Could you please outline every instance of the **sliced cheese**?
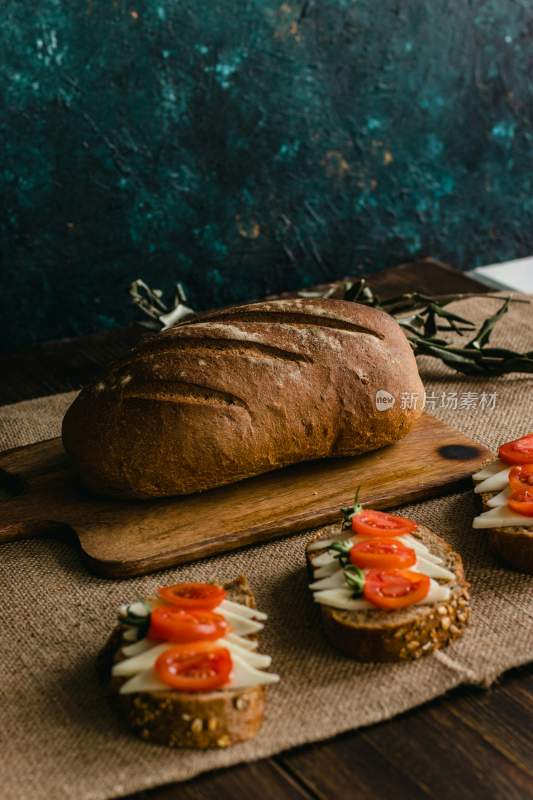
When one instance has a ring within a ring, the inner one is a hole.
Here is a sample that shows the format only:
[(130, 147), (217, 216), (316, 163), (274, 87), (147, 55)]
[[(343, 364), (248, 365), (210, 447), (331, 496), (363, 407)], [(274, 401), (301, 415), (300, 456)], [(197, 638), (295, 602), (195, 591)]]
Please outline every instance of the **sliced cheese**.
[(331, 575), (338, 570), (339, 563), (337, 559), (332, 559), (329, 563), (325, 564), (325, 565), (313, 570), (313, 574), (316, 580)]
[(309, 585), (309, 588), (314, 591), (346, 587), (346, 582), (344, 576), (344, 572), (342, 568), (339, 568), (331, 575), (315, 581)]
[(227, 611), (249, 619), (266, 620), (268, 617), (266, 613), (262, 612), (255, 608), (252, 608), (236, 602), (226, 599), (214, 610), (223, 614)]
[(155, 642), (147, 638), (144, 638), (130, 645), (124, 646), (122, 648), (122, 652), (125, 656), (129, 657), (137, 655), (155, 646)]
[(482, 481), (491, 476), (499, 472), (505, 468), (505, 463), (499, 459), (496, 459), (477, 472), (472, 475), (473, 481)]
[(509, 474), (511, 467), (506, 467), (506, 468), (490, 476), (477, 484), (474, 489), (475, 493), (481, 493), (497, 491), (501, 491), (507, 486)]
[(255, 640), (240, 636), (232, 632), (233, 633), (226, 634), (225, 639), (236, 644), (241, 646), (248, 650), (256, 650), (258, 646), (257, 640)]
[[(275, 683), (279, 682), (279, 675), (265, 672), (256, 669), (239, 656), (232, 653), (233, 668), (231, 673), (229, 682), (220, 688), (225, 689), (238, 689)], [(120, 687), (119, 694), (126, 694), (147, 691), (172, 691), (170, 687), (159, 679), (154, 669), (151, 668), (138, 673)]]
[[(321, 604), (331, 607), (343, 610), (376, 610), (376, 606), (363, 598), (354, 598), (350, 589), (343, 589), (341, 588), (315, 592), (313, 596), (315, 601)], [(439, 584), (431, 578), (429, 591), (425, 598), (413, 605), (430, 605), (434, 603), (447, 601), (450, 596), (450, 588)]]
[(119, 694), (128, 694), (137, 692), (158, 691), (167, 691), (171, 688), (160, 680), (153, 669), (149, 669), (136, 674), (122, 685), (119, 690)]
[(169, 642), (164, 642), (138, 654), (125, 659), (114, 664), (112, 671), (112, 676), (128, 676), (133, 675), (151, 668), (155, 663), (158, 657), (172, 646)]
[(237, 689), (261, 685), (273, 684), (279, 682), (279, 675), (262, 671), (254, 668), (248, 661), (246, 661), (234, 652), (232, 652), (233, 667), (229, 683), (223, 688), (230, 689)]
[(503, 527), (533, 527), (533, 517), (530, 517), (516, 513), (505, 505), (497, 507), (485, 512), (474, 518), (473, 523), (473, 528), (478, 529), (487, 529)]
[(217, 646), (226, 647), (230, 652), (232, 656), (237, 656), (251, 666), (261, 669), (267, 669), (271, 664), (272, 660), (271, 656), (258, 653), (247, 649), (238, 645), (224, 637), (224, 638), (216, 642)]
[[(153, 667), (160, 654), (172, 647), (172, 643), (167, 642), (157, 645), (157, 644), (141, 652), (115, 664), (112, 670), (113, 676), (125, 676), (135, 674)], [(232, 641), (222, 638), (213, 643), (213, 647), (223, 647), (228, 649), (232, 655), (235, 654), (251, 665), (258, 668), (266, 668), (270, 666), (271, 662), (271, 657), (267, 655), (262, 655), (253, 651), (248, 650)]]
[[(422, 556), (417, 556), (417, 560), (411, 569), (418, 572), (428, 575), (430, 577), (443, 579), (449, 581), (453, 581), (455, 577), (454, 573), (447, 569)], [(310, 590), (317, 591), (346, 587), (343, 569), (339, 567), (334, 573), (321, 579), (315, 581), (309, 585)]]
[(320, 539), (310, 544), (307, 549), (309, 553), (310, 552), (321, 550), (325, 548), (329, 548), (334, 542), (339, 540), (339, 537), (336, 538)]
[(452, 581), (455, 579), (454, 573), (424, 556), (417, 556), (417, 560), (412, 569), (418, 572), (420, 572), (434, 578), (440, 578), (445, 580)]
[(244, 636), (249, 634), (258, 632), (264, 628), (263, 624), (252, 619), (244, 617), (240, 614), (236, 614), (227, 610), (224, 610), (223, 615), (230, 625), (232, 629), (232, 631), (238, 635)]
[(505, 489), (495, 496), (490, 498), (487, 502), (487, 506), (490, 508), (494, 508), (507, 505), (507, 501), (511, 494), (509, 484)]

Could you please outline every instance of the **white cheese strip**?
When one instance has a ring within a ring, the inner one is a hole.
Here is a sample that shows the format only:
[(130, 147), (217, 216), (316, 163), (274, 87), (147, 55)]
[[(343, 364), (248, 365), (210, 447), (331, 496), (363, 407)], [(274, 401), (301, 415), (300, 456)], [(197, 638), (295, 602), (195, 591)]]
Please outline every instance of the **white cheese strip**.
[(329, 563), (325, 564), (325, 565), (313, 570), (314, 579), (318, 579), (332, 575), (333, 573), (337, 571), (339, 563), (337, 559), (332, 559)]
[(228, 689), (237, 689), (261, 685), (271, 684), (279, 682), (279, 674), (264, 672), (256, 669), (235, 653), (232, 653), (233, 667), (229, 683), (222, 688)]
[(327, 566), (327, 565), (336, 561), (335, 555), (338, 554), (327, 551), (311, 559), (313, 568), (318, 568), (322, 566)]
[(148, 609), (144, 603), (140, 601), (136, 601), (129, 605), (128, 608), (128, 612), (136, 616), (145, 617), (147, 616), (149, 612)]
[(135, 626), (127, 626), (123, 633), (122, 637), (125, 641), (130, 642), (136, 642), (138, 633)]
[[(368, 610), (372, 609), (376, 610), (376, 606), (363, 598), (354, 598), (349, 588), (344, 589), (334, 589), (323, 591), (315, 592), (313, 596), (314, 600), (320, 604), (343, 610)], [(430, 589), (427, 596), (414, 605), (429, 605), (438, 602), (444, 602), (448, 600), (450, 596), (450, 587), (438, 584), (435, 580), (430, 580)]]
[(253, 640), (248, 638), (242, 637), (232, 632), (226, 635), (225, 639), (238, 645), (248, 650), (256, 650), (258, 646), (257, 640)]
[(257, 653), (244, 648), (225, 638), (217, 641), (216, 646), (225, 647), (230, 651), (232, 657), (237, 656), (251, 666), (260, 669), (267, 669), (271, 664), (272, 660), (271, 656)]
[(246, 636), (251, 633), (256, 633), (265, 628), (263, 624), (252, 619), (246, 618), (238, 614), (225, 610), (223, 615), (231, 627), (232, 631), (238, 635)]
[(474, 489), (475, 493), (481, 493), (497, 491), (501, 491), (507, 486), (509, 474), (511, 468), (507, 467), (482, 481), (477, 484)]
[(253, 619), (261, 620), (265, 621), (268, 617), (266, 613), (262, 612), (255, 608), (251, 608), (242, 604), (225, 599), (215, 610), (217, 612), (223, 614), (228, 611), (243, 617)]
[(314, 591), (320, 591), (322, 590), (346, 587), (347, 585), (344, 576), (344, 570), (340, 568), (331, 575), (315, 581), (309, 585), (309, 588)]
[(429, 560), (436, 564), (443, 564), (444, 560), (440, 557), (430, 551), (428, 547), (422, 542), (409, 534), (399, 538), (405, 545), (414, 549), (417, 553), (417, 557), (420, 556), (427, 560)]
[(486, 529), (502, 527), (533, 527), (533, 517), (524, 516), (513, 511), (506, 506), (499, 506), (483, 513), (473, 519), (473, 528), (478, 529)]
[(124, 646), (122, 648), (122, 652), (126, 657), (130, 657), (138, 655), (155, 646), (156, 642), (147, 638), (144, 638), (130, 645)]
[(491, 476), (499, 472), (505, 468), (505, 463), (499, 459), (496, 459), (477, 472), (472, 475), (473, 481), (482, 481)]
[(507, 501), (511, 494), (510, 488), (508, 485), (503, 491), (491, 498), (487, 502), (487, 507), (494, 508), (507, 505)]
[(112, 676), (128, 676), (133, 675), (151, 668), (155, 663), (160, 654), (169, 649), (173, 645), (169, 642), (165, 642), (148, 649), (141, 653), (114, 664), (112, 671)]
[(427, 575), (433, 578), (439, 578), (450, 581), (456, 580), (453, 572), (422, 556), (418, 556), (415, 564), (412, 568), (413, 570)]
[(327, 539), (320, 539), (314, 542), (308, 546), (307, 551), (311, 552), (319, 550), (330, 547), (334, 542), (340, 540), (337, 538), (329, 538)]
[(153, 669), (149, 669), (136, 674), (122, 685), (119, 690), (119, 694), (128, 694), (137, 692), (158, 691), (167, 691), (172, 688), (160, 680)]

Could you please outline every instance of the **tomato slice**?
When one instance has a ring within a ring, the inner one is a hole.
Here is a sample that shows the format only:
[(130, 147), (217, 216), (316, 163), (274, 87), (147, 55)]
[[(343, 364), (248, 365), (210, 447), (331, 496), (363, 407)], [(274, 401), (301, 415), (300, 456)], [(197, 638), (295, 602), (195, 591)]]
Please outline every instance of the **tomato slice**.
[(509, 508), (518, 513), (528, 517), (533, 517), (533, 487), (532, 490), (522, 490), (518, 492), (513, 492), (507, 502)]
[(509, 464), (520, 464), (533, 463), (533, 433), (532, 433), (513, 441), (501, 445), (498, 452), (500, 459)]
[(159, 596), (170, 604), (187, 610), (194, 609), (212, 610), (218, 606), (225, 598), (225, 592), (223, 588), (214, 584), (192, 583), (180, 583), (175, 585), (162, 587), (158, 589)]
[(379, 511), (370, 509), (364, 509), (352, 517), (352, 529), (357, 533), (364, 536), (374, 536), (387, 537), (404, 535), (416, 529), (417, 523), (409, 519)]
[(386, 538), (372, 537), (364, 541), (356, 543), (352, 548), (349, 555), (351, 563), (362, 569), (369, 568), (388, 569), (393, 568), (404, 569), (414, 565), (416, 561), (416, 554), (414, 549), (407, 547), (401, 542), (393, 538)]
[(365, 573), (365, 581), (363, 591), (364, 597), (374, 605), (384, 609), (391, 610), (409, 606), (423, 599), (428, 594), (430, 587), (430, 580), (429, 576), (408, 570), (390, 569), (385, 570), (371, 569)]
[(185, 643), (197, 641), (213, 641), (222, 637), (229, 632), (229, 625), (222, 615), (200, 609), (186, 610), (171, 605), (157, 607), (151, 611), (148, 638), (158, 641), (167, 641), (177, 643)]
[(533, 463), (526, 464), (516, 465), (511, 468), (509, 475), (509, 484), (512, 492), (519, 492), (525, 490), (533, 491)]
[(162, 653), (155, 662), (155, 670), (158, 676), (163, 682), (176, 689), (189, 692), (211, 691), (225, 685), (229, 680), (233, 664), (229, 651), (225, 648), (215, 648), (210, 642), (198, 642), (196, 643), (175, 645)]

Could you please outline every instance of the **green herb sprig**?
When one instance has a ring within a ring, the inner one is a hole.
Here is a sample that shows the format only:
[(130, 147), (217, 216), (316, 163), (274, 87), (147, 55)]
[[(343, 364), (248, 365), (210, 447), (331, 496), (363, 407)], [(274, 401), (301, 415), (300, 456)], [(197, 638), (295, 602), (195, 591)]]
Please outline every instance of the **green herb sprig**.
[[(380, 309), (395, 317), (405, 333), (416, 356), (429, 356), (439, 360), (455, 371), (471, 376), (492, 377), (514, 373), (533, 373), (533, 351), (521, 352), (506, 348), (490, 347), (489, 342), (495, 326), (508, 312), (511, 303), (528, 303), (529, 301), (511, 296), (501, 297), (492, 294), (468, 293), (429, 295), (419, 292), (406, 292), (391, 298), (381, 298), (370, 287), (364, 277), (356, 280), (347, 280), (320, 291), (307, 290), (300, 293), (301, 297), (320, 298), (335, 297)], [(194, 314), (193, 310), (186, 305), (187, 296), (181, 283), (177, 283), (172, 306), (168, 307), (163, 300), (163, 292), (158, 289), (152, 289), (139, 278), (130, 285), (130, 295), (134, 304), (151, 319), (140, 323), (152, 329), (165, 329)], [(484, 297), (503, 301), (502, 305), (478, 327), (470, 320), (445, 308), (450, 303), (472, 297)], [(462, 337), (466, 334), (474, 335), (464, 346), (460, 347), (440, 336), (441, 332), (452, 332)]]
[[(306, 293), (306, 296), (334, 296), (383, 310), (395, 317), (404, 330), (415, 354), (437, 358), (451, 368), (463, 374), (489, 377), (518, 372), (533, 373), (533, 351), (521, 352), (506, 348), (490, 347), (489, 342), (495, 326), (508, 312), (511, 302), (526, 303), (530, 301), (510, 296), (502, 297), (490, 294), (464, 293), (431, 296), (418, 292), (408, 292), (391, 298), (381, 299), (368, 285), (365, 278), (354, 281), (345, 281), (340, 293), (335, 287), (325, 292)], [(448, 310), (445, 306), (450, 303), (473, 297), (486, 297), (502, 301), (502, 305), (477, 328), (472, 321)], [(462, 337), (467, 333), (475, 335), (461, 348), (439, 336), (439, 332), (453, 332)]]
[(343, 516), (342, 525), (342, 529), (347, 529), (351, 528), (352, 522), (352, 517), (357, 514), (361, 511), (363, 507), (361, 503), (359, 502), (360, 486), (358, 486), (354, 498), (354, 502), (352, 506), (346, 507), (341, 507), (341, 511)]
[(356, 566), (351, 565), (344, 568), (344, 578), (347, 585), (352, 591), (353, 596), (357, 597), (362, 595), (365, 581), (364, 572)]
[(339, 540), (334, 542), (327, 550), (333, 551), (337, 554), (333, 557), (338, 560), (341, 566), (346, 566), (349, 562), (349, 553), (353, 546), (353, 543), (351, 539), (344, 540)]

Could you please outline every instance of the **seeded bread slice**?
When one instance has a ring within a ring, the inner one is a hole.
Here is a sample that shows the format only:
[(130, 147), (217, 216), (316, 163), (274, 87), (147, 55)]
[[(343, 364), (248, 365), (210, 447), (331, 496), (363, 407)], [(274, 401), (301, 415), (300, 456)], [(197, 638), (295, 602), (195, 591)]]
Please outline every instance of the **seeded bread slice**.
[[(144, 740), (169, 747), (202, 749), (227, 747), (255, 736), (263, 722), (265, 701), (265, 687), (261, 686), (232, 690), (221, 690), (205, 693), (189, 693), (172, 690), (119, 694), (120, 685), (128, 678), (110, 677), (111, 665), (126, 658), (121, 651), (123, 626), (116, 626), (102, 654), (107, 677), (113, 699), (130, 727)], [(242, 576), (224, 585), (228, 599), (255, 609), (255, 601), (246, 578)]]
[[(404, 609), (389, 611), (377, 609), (354, 611), (339, 610), (320, 604), (320, 612), (324, 631), (331, 644), (345, 655), (360, 661), (400, 661), (417, 659), (445, 646), (462, 635), (469, 618), (469, 599), (468, 584), (465, 579), (461, 557), (439, 536), (422, 524), (411, 535), (426, 545), (432, 553), (443, 558), (445, 567), (455, 574), (455, 580), (451, 586), (451, 593), (448, 601), (425, 606), (411, 606)], [(337, 527), (334, 532), (322, 531), (310, 539), (308, 545), (323, 538), (330, 538), (336, 534), (343, 538)], [(307, 550), (307, 563), (310, 576), (312, 572), (311, 559), (323, 552)]]
[[(533, 575), (533, 528), (507, 526), (488, 529), (490, 549), (508, 565), (515, 569)], [(488, 492), (479, 494), (484, 511), (492, 510), (487, 502), (499, 492)], [(488, 532), (482, 529), (481, 533)]]

